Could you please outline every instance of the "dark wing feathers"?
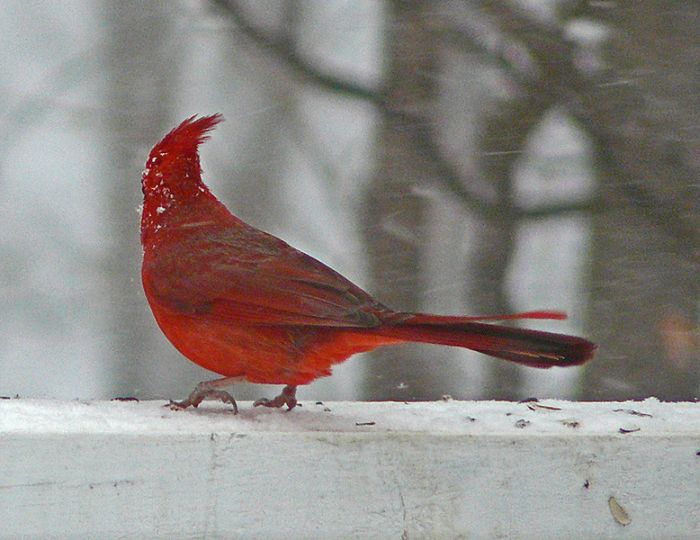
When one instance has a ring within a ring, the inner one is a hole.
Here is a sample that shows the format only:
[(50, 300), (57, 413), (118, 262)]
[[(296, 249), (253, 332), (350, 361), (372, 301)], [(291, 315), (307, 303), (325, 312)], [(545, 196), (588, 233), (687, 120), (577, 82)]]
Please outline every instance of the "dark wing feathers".
[(374, 327), (380, 323), (378, 312), (389, 311), (364, 291), (327, 266), (266, 233), (247, 227), (200, 231), (172, 243), (165, 243), (156, 249), (147, 264), (151, 265), (149, 275), (159, 276), (149, 285), (156, 300), (164, 306), (213, 319), (249, 324), (316, 325), (347, 327)]

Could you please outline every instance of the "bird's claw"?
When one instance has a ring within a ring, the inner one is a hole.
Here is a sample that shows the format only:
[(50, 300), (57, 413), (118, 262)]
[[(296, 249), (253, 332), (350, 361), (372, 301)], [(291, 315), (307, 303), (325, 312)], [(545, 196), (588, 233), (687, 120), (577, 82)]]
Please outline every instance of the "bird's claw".
[(183, 410), (191, 406), (195, 408), (205, 399), (219, 400), (225, 403), (231, 404), (233, 408), (234, 414), (238, 414), (238, 406), (233, 396), (228, 392), (211, 388), (202, 383), (199, 384), (187, 399), (178, 402), (171, 400), (165, 406), (173, 410)]
[(198, 403), (193, 403), (188, 399), (180, 401), (168, 400), (170, 401), (163, 406), (167, 407), (173, 410), (183, 410), (190, 406), (197, 408)]
[(287, 385), (283, 389), (281, 393), (273, 399), (263, 398), (256, 400), (253, 405), (256, 407), (261, 406), (273, 408), (279, 408), (286, 405), (290, 411), (297, 405), (296, 392), (296, 386)]

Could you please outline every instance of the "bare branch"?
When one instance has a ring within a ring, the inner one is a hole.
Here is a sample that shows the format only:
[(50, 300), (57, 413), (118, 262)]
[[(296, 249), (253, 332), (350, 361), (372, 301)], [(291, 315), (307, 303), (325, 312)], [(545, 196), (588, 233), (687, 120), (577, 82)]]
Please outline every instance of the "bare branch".
[[(426, 124), (425, 120), (408, 111), (400, 110), (387, 101), (380, 90), (360, 85), (356, 83), (321, 71), (304, 60), (290, 44), (288, 36), (280, 38), (260, 30), (248, 21), (243, 11), (235, 0), (209, 0), (249, 38), (262, 47), (270, 51), (298, 76), (304, 80), (329, 91), (350, 97), (367, 101), (375, 105), (381, 114), (408, 125)], [(441, 184), (452, 196), (469, 210), (485, 217), (495, 217), (511, 211), (513, 218), (533, 219), (557, 215), (563, 212), (573, 212), (590, 210), (593, 204), (579, 202), (568, 205), (558, 205), (538, 207), (534, 209), (511, 208), (507, 209), (467, 189), (463, 177), (443, 154), (430, 128), (427, 125), (425, 129), (415, 130), (411, 142), (416, 150), (436, 168)], [(480, 43), (473, 42), (474, 48), (494, 57), (494, 51), (483, 49)], [(503, 57), (503, 65), (511, 66), (510, 73), (514, 73), (512, 65)], [(452, 32), (447, 37), (457, 40), (458, 33)], [(523, 83), (528, 80), (524, 77), (519, 77)], [(534, 91), (534, 95), (541, 95), (541, 88), (540, 92)], [(464, 46), (468, 46), (467, 42), (462, 42)]]
[(209, 0), (220, 9), (222, 14), (230, 18), (235, 25), (246, 35), (258, 44), (272, 52), (289, 67), (294, 71), (296, 75), (307, 81), (331, 91), (351, 97), (366, 100), (379, 105), (382, 101), (382, 97), (377, 90), (363, 86), (351, 81), (317, 70), (304, 61), (290, 44), (288, 36), (280, 38), (265, 32), (257, 28), (248, 21), (243, 11), (235, 0)]
[[(619, 164), (615, 154), (611, 150), (615, 145), (616, 137), (598, 117), (600, 105), (597, 100), (596, 81), (583, 77), (574, 64), (573, 44), (568, 41), (559, 27), (546, 25), (530, 17), (521, 9), (508, 2), (489, 0), (477, 0), (476, 5), (495, 19), (501, 31), (513, 39), (524, 43), (528, 50), (539, 62), (540, 78), (534, 81), (511, 69), (507, 70), (529, 95), (544, 98), (550, 93), (556, 95), (591, 138), (600, 161), (614, 178), (623, 179), (615, 184), (614, 188), (659, 227), (670, 235), (690, 257), (699, 257), (700, 235), (695, 224), (678, 215), (676, 209), (660, 203), (656, 195), (627, 169)], [(674, 174), (680, 178), (689, 178), (697, 174), (685, 163), (678, 164)], [(644, 101), (638, 90), (629, 85), (625, 90), (630, 101), (640, 103)], [(507, 67), (510, 62), (497, 51), (490, 51), (500, 64)], [(483, 47), (481, 43), (475, 42), (470, 47)], [(594, 206), (602, 210), (602, 200)], [(662, 156), (655, 161), (663, 162)]]

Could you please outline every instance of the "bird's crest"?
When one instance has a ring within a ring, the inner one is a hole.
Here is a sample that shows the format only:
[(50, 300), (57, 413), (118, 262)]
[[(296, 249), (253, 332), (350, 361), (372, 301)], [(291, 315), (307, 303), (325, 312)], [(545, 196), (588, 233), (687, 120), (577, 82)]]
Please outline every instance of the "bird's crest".
[(163, 152), (179, 154), (193, 152), (197, 150), (198, 146), (209, 138), (207, 134), (218, 124), (223, 121), (223, 115), (217, 114), (206, 116), (199, 118), (195, 115), (188, 118), (166, 135), (154, 148), (152, 154)]

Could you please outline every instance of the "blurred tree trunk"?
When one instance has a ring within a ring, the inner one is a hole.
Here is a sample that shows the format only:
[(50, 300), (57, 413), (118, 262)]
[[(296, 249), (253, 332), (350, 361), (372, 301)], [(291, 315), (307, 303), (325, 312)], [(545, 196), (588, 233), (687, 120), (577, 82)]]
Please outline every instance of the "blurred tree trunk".
[(700, 173), (700, 138), (696, 135), (700, 119), (700, 56), (688, 52), (700, 50), (700, 4), (694, 2), (643, 1), (630, 10), (616, 3), (609, 9), (592, 9), (587, 13), (610, 26), (612, 36), (606, 52), (607, 74), (587, 97), (591, 131), (596, 139), (603, 200), (611, 201), (595, 221), (593, 283), (593, 332), (600, 345), (599, 358), (587, 368), (583, 387), (583, 398), (608, 399), (640, 398), (652, 395), (671, 400), (697, 398), (700, 387), (700, 347), (698, 343), (698, 263), (700, 259), (700, 190), (696, 181)]
[[(523, 93), (506, 103), (501, 104), (482, 120), (478, 136), (477, 150), (480, 164), (480, 173), (484, 181), (495, 187), (496, 204), (500, 211), (483, 215), (478, 218), (478, 230), (472, 256), (467, 270), (470, 286), (468, 297), (474, 313), (509, 313), (514, 311), (506, 292), (506, 277), (515, 247), (515, 240), (519, 223), (514, 203), (512, 190), (516, 163), (524, 151), (528, 137), (541, 120), (553, 102), (541, 94), (529, 92)], [(495, 359), (489, 362), (489, 373), (482, 389), (481, 399), (502, 399), (513, 400), (522, 398), (522, 368), (515, 364)]]
[(104, 181), (108, 183), (105, 222), (113, 236), (109, 251), (106, 305), (109, 309), (113, 327), (109, 334), (114, 340), (110, 362), (114, 369), (113, 392), (118, 395), (146, 395), (152, 389), (144, 387), (147, 380), (157, 381), (163, 377), (148, 377), (155, 363), (144, 355), (152, 341), (154, 324), (142, 292), (140, 280), (141, 249), (139, 235), (139, 218), (135, 212), (141, 201), (140, 176), (148, 151), (169, 127), (171, 91), (176, 84), (179, 55), (173, 48), (171, 17), (166, 16), (167, 5), (157, 3), (144, 3), (133, 0), (120, 2), (104, 2), (101, 11), (106, 29), (105, 64), (112, 69), (107, 85), (108, 110), (115, 112), (106, 119), (105, 130), (107, 153), (114, 175)]
[[(484, 23), (490, 19), (498, 38), (495, 50), (486, 49), (464, 35), (457, 42), (468, 51), (472, 48), (486, 52), (487, 59), (509, 79), (510, 97), (496, 101), (492, 99), (480, 112), (476, 137), (476, 155), (478, 166), (478, 182), (491, 188), (495, 195), (491, 204), (482, 204), (476, 215), (477, 230), (466, 273), (470, 284), (468, 299), (474, 313), (508, 313), (514, 311), (506, 290), (506, 278), (516, 246), (516, 236), (525, 216), (514, 199), (513, 189), (516, 166), (524, 153), (529, 139), (549, 111), (566, 100), (566, 94), (560, 92), (560, 84), (565, 75), (571, 55), (571, 46), (561, 41), (553, 47), (554, 36), (540, 32), (536, 25), (531, 24), (530, 13), (507, 4), (485, 1), (475, 3), (470, 10), (461, 14), (470, 21), (454, 22), (455, 26), (469, 27), (468, 22), (486, 17)], [(482, 388), (481, 399), (522, 399), (522, 368), (517, 365), (493, 359), (488, 365), (488, 374)], [(513, 56), (528, 59), (515, 69), (508, 52)], [(565, 204), (555, 214), (565, 214)]]
[[(569, 37), (554, 25), (540, 23), (512, 4), (482, 1), (477, 4), (493, 18), (504, 35), (522, 42), (537, 62), (540, 72), (535, 83), (525, 82), (526, 91), (532, 96), (554, 94), (566, 105), (594, 143), (601, 203), (594, 217), (591, 311), (592, 336), (601, 346), (596, 360), (588, 366), (582, 388), (583, 398), (620, 399), (654, 395), (668, 399), (686, 399), (697, 396), (700, 381), (698, 331), (698, 291), (697, 266), (700, 259), (700, 191), (692, 179), (698, 177), (700, 166), (700, 138), (693, 136), (700, 119), (697, 103), (700, 83), (698, 56), (687, 52), (700, 49), (700, 3), (647, 0), (636, 2), (633, 10), (620, 3), (565, 2), (560, 5), (564, 23), (577, 19), (601, 22), (607, 30), (606, 54), (602, 60)], [(499, 49), (500, 61), (508, 63)]]
[[(376, 142), (376, 171), (365, 197), (366, 242), (368, 247), (371, 290), (385, 303), (395, 309), (413, 311), (421, 309), (421, 292), (424, 288), (422, 276), (422, 258), (427, 238), (425, 231), (428, 202), (411, 188), (432, 183), (436, 174), (429, 160), (417, 153), (415, 141), (421, 131), (430, 130), (437, 90), (436, 70), (437, 44), (428, 26), (431, 2), (420, 0), (402, 1), (388, 1), (386, 28), (387, 67), (383, 94), (387, 104), (382, 114)], [(445, 391), (451, 377), (426, 358), (423, 349), (417, 346), (407, 345), (378, 351), (369, 356), (364, 399), (433, 399)], [(402, 111), (414, 116), (414, 121), (408, 121), (400, 115), (386, 111)]]

